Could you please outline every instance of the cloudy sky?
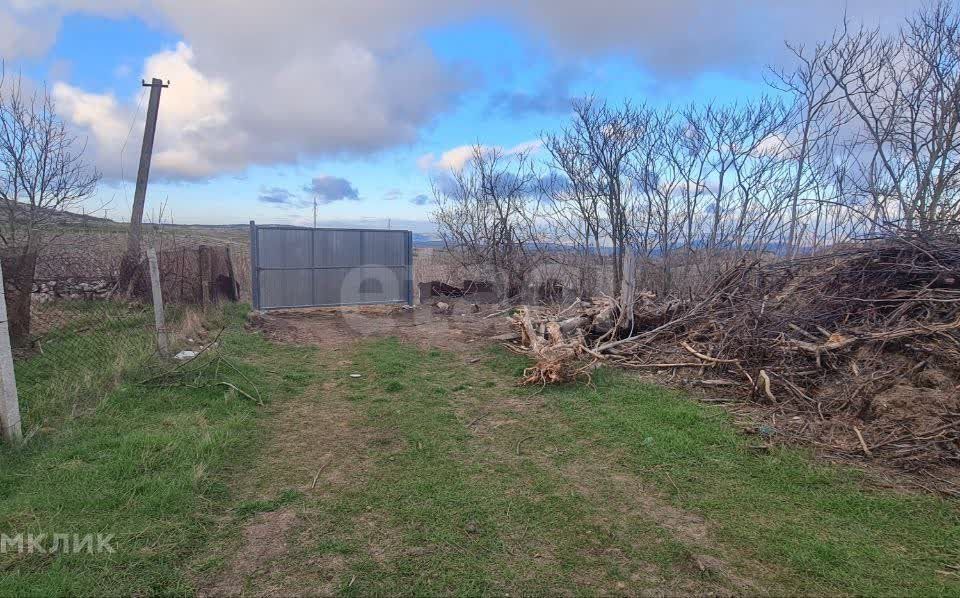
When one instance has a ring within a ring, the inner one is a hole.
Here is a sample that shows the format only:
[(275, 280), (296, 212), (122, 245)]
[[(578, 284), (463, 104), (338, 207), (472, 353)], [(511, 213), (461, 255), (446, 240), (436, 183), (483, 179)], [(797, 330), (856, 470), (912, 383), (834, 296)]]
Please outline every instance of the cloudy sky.
[(627, 97), (660, 105), (710, 98), (729, 102), (762, 94), (764, 67), (784, 60), (783, 40), (810, 43), (829, 35), (845, 10), (852, 19), (892, 30), (923, 0), (485, 0), (0, 0), (0, 52), (8, 74), (18, 71), (31, 83), (47, 85), (63, 118), (87, 139), (87, 155), (104, 174), (104, 181), (88, 209), (104, 206), (110, 218), (128, 218), (146, 105), (140, 78), (159, 77), (172, 83), (163, 93), (147, 212), (155, 215), (162, 204), (178, 223), (308, 222), (314, 196), (320, 200), (320, 219), (420, 227), (429, 217), (430, 174), (464, 160), (466, 145), (476, 142), (510, 148), (531, 148), (542, 131), (561, 127), (571, 98), (592, 93), (617, 101)]

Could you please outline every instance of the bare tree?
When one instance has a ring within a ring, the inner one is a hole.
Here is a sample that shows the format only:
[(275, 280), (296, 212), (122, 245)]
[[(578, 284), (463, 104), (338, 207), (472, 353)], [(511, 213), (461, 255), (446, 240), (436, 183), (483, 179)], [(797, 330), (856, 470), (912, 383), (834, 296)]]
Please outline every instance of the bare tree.
[[(667, 294), (694, 290), (733, 260), (782, 248), (787, 256), (893, 230), (932, 231), (960, 227), (960, 8), (942, 1), (915, 15), (897, 35), (885, 37), (875, 30), (851, 28), (846, 20), (830, 39), (810, 47), (788, 44), (795, 66), (772, 70), (769, 82), (785, 103), (767, 98), (729, 104), (710, 102), (677, 110), (631, 105), (612, 106), (594, 96), (574, 102), (571, 121), (558, 133), (541, 135), (547, 158), (536, 180), (536, 195), (544, 200), (534, 209), (528, 204), (514, 214), (533, 244), (542, 240), (565, 247), (540, 254), (573, 271), (579, 293), (595, 291), (598, 270), (612, 276), (612, 294), (621, 293), (625, 251), (635, 251), (646, 273), (646, 284)], [(455, 186), (462, 197), (474, 197), (483, 185), (461, 176)], [(469, 222), (472, 213), (441, 212), (448, 224)], [(684, 283), (677, 283), (678, 266), (682, 266)], [(474, 245), (489, 252), (489, 241)]]
[(483, 271), (484, 267), (492, 269), (490, 273), (499, 280), (502, 294), (508, 298), (521, 294), (524, 277), (537, 262), (534, 258), (533, 219), (530, 209), (535, 176), (530, 168), (528, 153), (509, 154), (499, 148), (491, 148), (476, 144), (470, 160), (461, 168), (454, 168), (442, 179), (433, 183), (437, 207), (433, 215), (447, 250), (458, 259), (462, 268)]
[(643, 205), (637, 211), (643, 214), (634, 219), (636, 227), (632, 235), (637, 252), (649, 266), (659, 262), (660, 280), (653, 282), (664, 296), (672, 291), (672, 267), (673, 251), (682, 234), (684, 213), (679, 200), (686, 185), (675, 157), (678, 140), (673, 123), (676, 114), (670, 108), (650, 114), (643, 141), (632, 156), (632, 178)]
[(854, 173), (858, 188), (879, 203), (874, 212), (887, 215), (892, 201), (897, 207), (895, 217), (881, 225), (920, 231), (930, 231), (956, 225), (960, 209), (960, 36), (960, 14), (953, 3), (940, 2), (920, 12), (896, 36), (884, 37), (872, 30), (845, 31), (844, 41), (825, 58), (824, 66), (836, 84), (858, 125), (851, 143), (872, 167)]
[(601, 242), (609, 243), (612, 255), (613, 294), (619, 295), (623, 279), (624, 255), (631, 240), (634, 213), (630, 158), (642, 144), (648, 132), (653, 111), (644, 106), (635, 106), (628, 102), (618, 107), (611, 107), (605, 102), (592, 97), (573, 102), (573, 121), (564, 132), (564, 143), (581, 159), (584, 167), (583, 180), (591, 195), (596, 197), (600, 213), (598, 221), (602, 232)]
[(547, 222), (549, 231), (545, 240), (550, 243), (563, 245), (570, 251), (561, 253), (545, 251), (544, 255), (575, 269), (574, 282), (578, 296), (590, 297), (597, 289), (598, 275), (604, 264), (603, 233), (601, 226), (601, 198), (596, 191), (593, 163), (589, 155), (574, 136), (563, 133), (558, 135), (543, 135), (542, 144), (549, 156), (546, 165), (547, 174), (539, 178), (538, 191), (544, 202), (543, 219)]
[(785, 44), (797, 63), (792, 70), (770, 68), (774, 78), (768, 82), (776, 89), (787, 94), (792, 100), (784, 138), (779, 141), (789, 160), (792, 182), (789, 199), (788, 232), (786, 246), (788, 255), (794, 255), (798, 248), (798, 230), (801, 219), (801, 197), (814, 191), (818, 181), (816, 165), (823, 166), (823, 159), (832, 149), (832, 141), (848, 117), (839, 104), (842, 98), (836, 93), (837, 83), (826, 71), (824, 60), (837, 46), (840, 41), (839, 33), (832, 40), (815, 44), (811, 49), (799, 44)]
[(84, 158), (85, 144), (72, 134), (57, 114), (53, 100), (46, 89), (27, 92), (21, 78), (0, 81), (0, 207), (0, 239), (7, 258), (17, 262), (16, 271), (6, 277), (15, 289), (15, 301), (8, 300), (12, 334), (19, 343), (30, 336), (30, 300), (37, 255), (58, 232), (56, 228), (57, 214), (74, 206), (93, 195), (100, 175)]

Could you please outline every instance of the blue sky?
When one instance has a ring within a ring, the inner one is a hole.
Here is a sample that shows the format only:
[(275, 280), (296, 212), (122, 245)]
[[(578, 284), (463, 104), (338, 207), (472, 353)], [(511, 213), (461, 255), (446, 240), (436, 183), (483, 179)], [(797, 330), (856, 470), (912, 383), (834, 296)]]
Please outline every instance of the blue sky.
[[(656, 2), (541, 0), (455, 4), (418, 0), (387, 5), (369, 0), (348, 3), (277, 1), (271, 3), (171, 0), (155, 4), (142, 0), (0, 0), (0, 48), (7, 67), (50, 89), (65, 120), (88, 142), (88, 157), (105, 175), (97, 195), (83, 207), (120, 220), (128, 217), (143, 120), (141, 77), (157, 76), (172, 81), (161, 102), (154, 175), (149, 188), (147, 213), (155, 215), (165, 205), (165, 215), (178, 223), (307, 222), (312, 217), (311, 196), (321, 190), (320, 220), (385, 224), (428, 230), (430, 176), (450, 163), (451, 150), (474, 142), (511, 148), (563, 127), (570, 98), (592, 93), (613, 101), (628, 99), (660, 105), (712, 99), (730, 101), (751, 99), (764, 92), (763, 65), (782, 61), (784, 39), (809, 43), (825, 36), (836, 25), (842, 6), (831, 0), (765, 2), (682, 0), (669, 4)], [(852, 18), (892, 28), (919, 2), (851, 0), (844, 4)]]

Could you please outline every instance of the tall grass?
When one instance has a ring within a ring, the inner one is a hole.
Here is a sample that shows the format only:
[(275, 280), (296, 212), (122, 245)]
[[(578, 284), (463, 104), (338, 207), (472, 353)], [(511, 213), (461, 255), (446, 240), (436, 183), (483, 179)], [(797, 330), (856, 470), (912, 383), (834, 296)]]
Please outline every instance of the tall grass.
[(151, 307), (112, 301), (64, 301), (43, 306), (34, 317), (41, 332), (33, 348), (15, 360), (15, 372), (24, 426), (28, 434), (41, 429), (57, 428), (64, 419), (77, 415), (95, 404), (120, 383), (124, 376), (143, 366), (156, 350)]

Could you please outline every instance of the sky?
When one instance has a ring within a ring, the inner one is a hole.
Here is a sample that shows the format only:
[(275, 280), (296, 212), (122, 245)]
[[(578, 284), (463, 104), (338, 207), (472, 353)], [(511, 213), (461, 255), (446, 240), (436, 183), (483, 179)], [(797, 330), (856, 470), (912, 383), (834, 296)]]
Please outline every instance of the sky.
[(317, 198), (319, 222), (430, 230), (431, 180), (444, 170), (461, 164), (471, 143), (536, 152), (540, 134), (559, 130), (569, 117), (570, 100), (590, 94), (615, 102), (628, 99), (660, 106), (706, 100), (745, 101), (763, 94), (765, 68), (787, 62), (786, 41), (808, 45), (829, 36), (845, 12), (851, 20), (893, 31), (923, 0), (491, 0), (152, 0), (0, 0), (0, 52), (7, 77), (19, 73), (33, 88), (47, 87), (61, 116), (84, 145), (86, 158), (104, 175), (96, 195), (75, 210), (128, 220), (149, 92), (140, 81), (158, 77), (171, 84), (163, 90), (146, 209), (147, 217), (183, 224), (233, 224), (246, 222), (308, 224)]

